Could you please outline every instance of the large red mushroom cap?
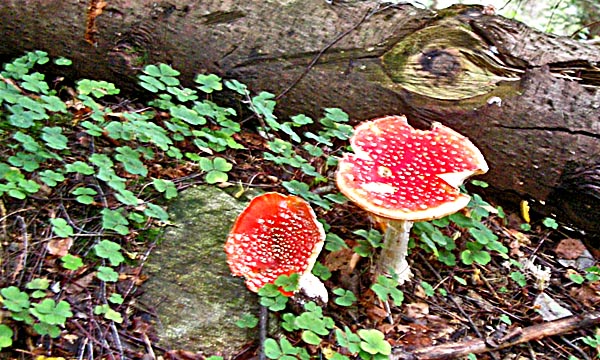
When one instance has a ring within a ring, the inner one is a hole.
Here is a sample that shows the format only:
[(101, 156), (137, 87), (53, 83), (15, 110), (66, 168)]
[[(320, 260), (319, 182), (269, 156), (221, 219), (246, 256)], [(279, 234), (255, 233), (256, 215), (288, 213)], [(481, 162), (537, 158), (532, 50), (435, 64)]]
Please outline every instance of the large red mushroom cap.
[(300, 198), (292, 195), (288, 196), (272, 192), (255, 197), (238, 217), (226, 241), (225, 248), (228, 264), (233, 275), (246, 277), (246, 286), (252, 291), (256, 292), (267, 283), (272, 283), (281, 275), (290, 275), (297, 272), (302, 277), (305, 273), (310, 273), (323, 246), (325, 238), (325, 234), (322, 224), (318, 222), (315, 213), (307, 202)]
[(341, 192), (362, 208), (380, 217), (399, 220), (420, 221), (435, 219), (457, 212), (468, 204), (470, 197), (460, 193), (458, 188), (468, 176), (487, 172), (488, 166), (482, 154), (470, 140), (453, 130), (438, 123), (434, 123), (431, 130), (418, 130), (411, 127), (404, 116), (388, 116), (364, 122), (357, 126), (350, 141), (355, 154), (347, 154), (340, 160), (336, 178), (337, 184)]

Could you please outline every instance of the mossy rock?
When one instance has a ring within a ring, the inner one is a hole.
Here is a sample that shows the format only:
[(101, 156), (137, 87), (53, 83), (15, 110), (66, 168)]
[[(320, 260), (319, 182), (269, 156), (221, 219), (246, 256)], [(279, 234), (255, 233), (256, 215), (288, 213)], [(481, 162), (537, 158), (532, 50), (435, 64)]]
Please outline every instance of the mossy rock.
[(150, 278), (144, 285), (143, 304), (156, 312), (158, 316), (157, 328), (160, 339), (159, 345), (168, 349), (179, 349), (211, 355), (221, 355), (227, 357), (236, 353), (246, 344), (257, 338), (256, 330), (239, 329), (234, 323), (247, 313), (258, 314), (257, 297), (246, 288), (242, 279), (231, 276), (223, 248), (228, 232), (244, 205), (218, 188), (206, 186), (199, 186), (184, 191), (169, 208), (173, 225), (167, 228), (163, 238), (150, 256), (145, 266), (145, 272)]

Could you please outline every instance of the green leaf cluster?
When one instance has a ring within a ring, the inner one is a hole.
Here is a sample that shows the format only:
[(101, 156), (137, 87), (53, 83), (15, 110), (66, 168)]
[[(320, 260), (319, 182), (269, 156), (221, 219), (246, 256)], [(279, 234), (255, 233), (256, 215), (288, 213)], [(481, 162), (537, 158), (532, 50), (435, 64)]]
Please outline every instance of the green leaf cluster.
[[(0, 289), (0, 302), (5, 309), (9, 312), (12, 319), (29, 325), (40, 335), (48, 335), (53, 338), (60, 336), (60, 327), (64, 327), (66, 320), (73, 316), (69, 302), (62, 300), (57, 302), (53, 299), (47, 297), (46, 291), (50, 285), (47, 279), (37, 278), (27, 283), (25, 287), (30, 293), (21, 290), (15, 286), (11, 286)], [(0, 326), (0, 348), (9, 346), (13, 343), (10, 339), (13, 332), (7, 325)], [(32, 299), (42, 299), (38, 302), (32, 302)]]
[(398, 284), (397, 279), (391, 278), (381, 275), (377, 277), (375, 284), (371, 285), (371, 289), (377, 296), (381, 301), (387, 301), (391, 298), (396, 305), (400, 305), (404, 300), (404, 295), (402, 291), (397, 288)]
[(298, 289), (298, 285), (299, 275), (295, 273), (288, 276), (284, 275), (279, 276), (272, 284), (265, 284), (258, 292), (260, 305), (267, 307), (271, 311), (279, 311), (284, 309), (289, 299), (283, 292), (292, 293)]
[[(237, 115), (235, 110), (222, 107), (207, 99), (199, 100), (199, 95), (223, 90), (221, 79), (214, 75), (199, 75), (196, 79), (197, 89), (182, 88), (178, 79), (179, 73), (166, 64), (148, 65), (139, 78), (141, 87), (158, 95), (144, 111), (115, 113), (99, 101), (120, 92), (113, 84), (105, 81), (84, 79), (76, 82), (76, 100), (88, 113), (73, 129), (74, 117), (68, 110), (67, 105), (47, 83), (44, 74), (32, 71), (34, 66), (47, 63), (49, 59), (45, 52), (30, 52), (3, 67), (2, 77), (9, 78), (14, 82), (0, 82), (0, 103), (5, 110), (0, 112), (0, 133), (9, 140), (11, 150), (6, 157), (0, 157), (0, 194), (22, 200), (38, 192), (44, 185), (52, 191), (66, 185), (77, 203), (100, 208), (103, 230), (123, 235), (129, 234), (133, 227), (145, 224), (148, 219), (168, 220), (167, 212), (152, 201), (143, 200), (143, 196), (153, 196), (150, 192), (133, 191), (150, 175), (150, 165), (157, 156), (174, 158), (175, 163), (183, 160), (182, 142), (196, 145), (198, 152), (214, 153), (230, 148), (238, 149), (242, 147), (233, 138), (240, 130), (240, 125), (231, 118)], [(227, 174), (234, 166), (222, 158), (200, 158), (199, 165), (208, 183), (227, 181)], [(106, 153), (88, 152), (77, 144), (104, 141), (105, 137), (121, 145)], [(165, 179), (151, 179), (153, 188), (169, 200), (177, 196), (177, 189), (172, 181)], [(73, 223), (66, 223), (64, 218), (51, 219), (54, 234), (59, 237), (71, 237), (75, 235)], [(264, 94), (256, 99), (262, 99), (263, 111), (271, 107)], [(107, 194), (117, 200), (117, 205), (106, 206)], [(70, 65), (69, 60), (62, 58), (55, 61), (61, 65)], [(158, 112), (167, 112), (169, 117), (158, 117)], [(81, 187), (82, 183), (95, 185)], [(240, 85), (232, 82), (229, 87)]]
[(361, 359), (368, 360), (374, 359), (381, 360), (388, 359), (388, 357), (391, 353), (391, 345), (386, 341), (383, 333), (375, 329), (361, 329), (354, 333), (347, 327), (344, 327), (344, 330), (338, 329), (335, 330), (336, 338), (339, 345), (347, 349), (350, 353), (354, 355), (358, 354)]
[(123, 318), (121, 314), (118, 312), (114, 310), (107, 304), (102, 304), (104, 305), (98, 305), (94, 307), (94, 311), (93, 311), (95, 315), (102, 315), (105, 319), (113, 321), (119, 324), (123, 322)]
[(235, 322), (236, 326), (240, 327), (241, 328), (255, 328), (258, 324), (259, 319), (254, 315), (252, 314), (243, 314), (241, 318)]
[(305, 115), (301, 114), (290, 117), (290, 121), (280, 122), (273, 113), (275, 106), (274, 95), (263, 91), (255, 97), (250, 97), (249, 93), (245, 87), (231, 86), (245, 96), (250, 108), (263, 122), (262, 130), (270, 140), (267, 144), (269, 151), (263, 153), (264, 159), (287, 168), (292, 172), (300, 170), (301, 176), (310, 178), (310, 185), (305, 181), (294, 180), (281, 182), (287, 191), (327, 210), (331, 209), (334, 203), (343, 203), (347, 200), (340, 193), (330, 193), (322, 196), (312, 191), (311, 186), (329, 181), (326, 172), (337, 164), (337, 159), (331, 149), (334, 145), (333, 140), (348, 140), (353, 130), (350, 125), (345, 124), (349, 119), (347, 114), (340, 109), (334, 108), (327, 108), (323, 118), (319, 119), (321, 130), (316, 133), (307, 130), (308, 125), (314, 124), (314, 120)]
[(333, 293), (338, 296), (334, 301), (337, 305), (344, 306), (350, 306), (354, 304), (357, 300), (357, 299), (353, 292), (349, 290), (346, 290), (341, 288), (333, 289)]
[(201, 158), (199, 164), (202, 171), (206, 172), (205, 178), (207, 183), (211, 184), (227, 182), (228, 178), (227, 172), (233, 168), (233, 165), (223, 158), (218, 157), (213, 159)]
[(282, 328), (288, 331), (302, 330), (301, 337), (304, 342), (313, 345), (318, 345), (321, 341), (321, 336), (326, 336), (334, 327), (334, 322), (332, 318), (323, 315), (322, 309), (313, 302), (309, 302), (304, 305), (304, 312), (297, 316), (291, 313), (282, 314)]
[(299, 359), (306, 360), (311, 359), (306, 349), (299, 347), (293, 346), (291, 342), (283, 337), (278, 341), (272, 338), (267, 338), (264, 343), (264, 348), (265, 356), (270, 359), (281, 360), (295, 360)]
[(12, 344), (12, 338), (14, 333), (12, 329), (6, 325), (4, 324), (0, 324), (0, 351), (4, 348), (9, 348)]
[(354, 252), (362, 257), (368, 257), (372, 255), (375, 249), (383, 247), (382, 234), (378, 231), (374, 229), (366, 230), (360, 229), (353, 232), (353, 234), (360, 236), (362, 239), (357, 240), (357, 244), (353, 249)]
[[(456, 266), (456, 257), (453, 251), (457, 249), (456, 240), (460, 234), (468, 234), (471, 240), (465, 242), (465, 247), (460, 253), (460, 259), (463, 264), (468, 265), (475, 263), (485, 265), (491, 261), (491, 251), (507, 259), (508, 249), (498, 240), (498, 236), (483, 223), (490, 215), (491, 205), (483, 200), (479, 195), (474, 194), (468, 206), (468, 216), (460, 212), (428, 222), (419, 222), (414, 224), (413, 231), (419, 240), (418, 245), (425, 250), (434, 254), (440, 262), (450, 266)], [(457, 237), (448, 236), (443, 230), (449, 226), (460, 229), (461, 233), (456, 233)], [(503, 216), (503, 213), (499, 207), (497, 210), (498, 216)]]

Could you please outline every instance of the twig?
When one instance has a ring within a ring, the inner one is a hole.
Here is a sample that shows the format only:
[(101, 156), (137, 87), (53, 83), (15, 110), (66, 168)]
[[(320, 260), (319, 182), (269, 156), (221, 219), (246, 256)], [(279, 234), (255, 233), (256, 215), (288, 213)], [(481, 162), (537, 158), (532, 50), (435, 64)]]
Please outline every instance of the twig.
[[(155, 237), (139, 260), (139, 264), (137, 268), (137, 275), (138, 277), (146, 263), (147, 260), (150, 254), (156, 246), (157, 243), (163, 233), (162, 230), (157, 233)], [(122, 294), (123, 297), (126, 298), (129, 296), (135, 285), (135, 281), (131, 281), (131, 282), (127, 288)]]
[[(79, 232), (85, 232), (85, 230), (77, 225), (71, 218), (69, 215), (69, 214), (62, 201), (60, 201), (59, 204), (59, 208), (62, 212), (68, 224)], [(79, 234), (75, 235), (78, 236)]]
[[(120, 359), (123, 359), (124, 353), (122, 345), (118, 331), (115, 325), (114, 321), (110, 320), (110, 329), (112, 333), (114, 345), (119, 353)], [(101, 280), (100, 293), (100, 299), (103, 304), (104, 305), (108, 306), (106, 295), (107, 291), (106, 290), (106, 282)], [(106, 341), (106, 338), (103, 339)]]
[(570, 35), (569, 36), (570, 38), (574, 38), (575, 36), (576, 35), (585, 29), (600, 24), (600, 21), (595, 21), (584, 25), (580, 28), (574, 32)]
[(119, 333), (114, 322), (115, 321), (111, 321), (110, 327), (112, 331), (114, 340), (116, 347), (119, 351), (120, 359), (124, 359), (124, 352)]
[(391, 314), (391, 311), (388, 299), (387, 298), (384, 302), (383, 300), (384, 307), (386, 311), (387, 315), (388, 322), (391, 324), (394, 324), (394, 321)]
[(80, 346), (78, 353), (77, 360), (83, 360), (83, 357), (85, 352), (85, 348), (86, 348), (89, 341), (89, 339), (88, 338), (84, 338), (83, 341)]
[(27, 265), (28, 249), (28, 244), (29, 244), (28, 240), (27, 227), (25, 222), (22, 216), (16, 216), (16, 220), (20, 223), (21, 227), (22, 236), (23, 244), (23, 259), (22, 257), (23, 268), (21, 272), (21, 275), (19, 279), (18, 284), (22, 284), (23, 278), (26, 272), (25, 271)]
[(86, 336), (85, 338), (88, 346), (90, 350), (90, 354), (93, 354), (93, 344), (95, 344), (104, 349), (110, 352), (111, 350), (110, 346), (104, 341), (104, 342), (100, 341), (97, 337), (92, 334), (87, 330), (76, 320), (69, 323), (75, 325), (78, 329), (80, 331)]
[(504, 305), (506, 305), (506, 302), (500, 297), (492, 286), (487, 279), (483, 273), (482, 271), (479, 275), (486, 287), (491, 293), (496, 300), (500, 303)]
[[(442, 286), (448, 295), (447, 296), (454, 305), (462, 316), (467, 319), (468, 322), (471, 329), (480, 339), (484, 338), (482, 334), (471, 318), (464, 310), (462, 307), (451, 294), (446, 287), (442, 283)], [(434, 274), (438, 280), (438, 281), (442, 281), (442, 277), (429, 262), (421, 253), (417, 253), (421, 260)], [(498, 360), (497, 356), (493, 353), (489, 353), (493, 360)]]
[(268, 317), (268, 309), (266, 306), (260, 305), (259, 322), (259, 360), (266, 360), (265, 350), (264, 345), (267, 337)]
[(400, 349), (394, 351), (390, 357), (391, 360), (420, 360), (453, 359), (460, 358), (469, 354), (479, 354), (502, 349), (534, 340), (539, 340), (546, 337), (567, 333), (580, 329), (594, 326), (600, 324), (600, 310), (582, 315), (573, 316), (550, 322), (543, 323), (524, 328), (519, 331), (513, 331), (511, 336), (503, 339), (497, 340), (497, 346), (493, 347), (486, 344), (486, 339), (477, 339), (445, 344), (434, 346), (424, 347), (412, 352), (405, 352)]
[[(2, 234), (0, 238), (1, 239), (7, 239), (8, 237), (7, 224), (6, 226), (7, 211), (1, 198), (0, 200), (0, 226), (2, 230)], [(0, 256), (2, 255), (1, 250), (2, 252), (2, 247), (0, 247)], [(17, 211), (23, 211), (21, 210), (23, 209), (19, 210)]]
[(534, 350), (533, 351), (533, 346), (532, 348), (531, 343), (526, 344), (528, 345), (529, 355), (530, 353), (530, 359), (533, 360), (537, 360), (537, 357)]
[(559, 338), (569, 346), (575, 350), (579, 355), (579, 356), (585, 360), (592, 360), (584, 351), (572, 342), (567, 339), (563, 336), (559, 336), (561, 337)]
[(1, 200), (0, 203), (0, 215), (4, 215), (0, 218), (0, 222), (2, 222), (2, 230), (5, 235), (3, 236), (7, 236), (7, 231), (6, 229), (7, 227), (5, 223), (6, 219), (17, 213), (24, 212), (32, 210), (35, 210), (35, 207), (31, 207), (19, 209), (10, 213), (11, 214), (6, 214), (6, 207), (5, 209), (4, 204)]
[(374, 8), (369, 9), (361, 19), (355, 24), (345, 31), (338, 35), (330, 42), (321, 49), (313, 58), (302, 73), (286, 88), (280, 93), (275, 97), (275, 100), (279, 100), (295, 87), (310, 71), (324, 54), (328, 50), (337, 43), (353, 31), (359, 27), (367, 20), (372, 16), (395, 5), (389, 5), (383, 8), (378, 7), (382, 4), (379, 4)]
[[(88, 341), (87, 344), (89, 351), (89, 357), (90, 359), (94, 359), (94, 349), (93, 345), (91, 341)], [(90, 339), (85, 339), (88, 340)]]
[(152, 344), (147, 334), (146, 333), (142, 333), (141, 335), (143, 340), (146, 347), (146, 352), (147, 350), (149, 357), (150, 355), (150, 359), (155, 360), (156, 358), (156, 356), (152, 346)]

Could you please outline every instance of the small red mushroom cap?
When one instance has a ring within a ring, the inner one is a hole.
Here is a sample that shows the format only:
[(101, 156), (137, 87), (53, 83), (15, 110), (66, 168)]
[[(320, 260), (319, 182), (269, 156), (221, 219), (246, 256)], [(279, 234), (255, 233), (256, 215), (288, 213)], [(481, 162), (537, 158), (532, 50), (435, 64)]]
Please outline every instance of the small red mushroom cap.
[(345, 154), (339, 163), (336, 179), (340, 191), (359, 206), (373, 214), (384, 218), (401, 220), (420, 221), (435, 219), (454, 213), (466, 206), (471, 198), (467, 195), (461, 194), (458, 188), (470, 175), (486, 173), (489, 168), (483, 156), (474, 144), (461, 134), (439, 123), (434, 123), (431, 130), (418, 130), (411, 127), (404, 116), (388, 116), (361, 123), (356, 127), (350, 141), (355, 154)]
[[(318, 222), (315, 213), (307, 202), (300, 198), (292, 195), (288, 196), (272, 192), (255, 197), (238, 217), (226, 241), (225, 249), (228, 264), (233, 275), (246, 277), (246, 286), (252, 291), (256, 292), (267, 283), (272, 283), (281, 275), (290, 275), (297, 272), (300, 276), (311, 271), (324, 244), (325, 234), (322, 224)], [(284, 292), (284, 295), (292, 295)]]

